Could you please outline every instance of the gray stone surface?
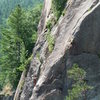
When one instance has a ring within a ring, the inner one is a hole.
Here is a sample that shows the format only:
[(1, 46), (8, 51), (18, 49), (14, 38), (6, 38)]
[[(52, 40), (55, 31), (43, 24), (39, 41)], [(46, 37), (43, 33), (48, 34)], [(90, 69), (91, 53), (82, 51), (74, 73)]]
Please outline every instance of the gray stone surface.
[(8, 96), (0, 95), (0, 100), (13, 100), (14, 96), (15, 95), (11, 96)]
[(87, 72), (86, 81), (87, 79), (87, 84), (88, 84), (94, 88), (88, 93), (87, 94), (87, 100), (95, 100), (96, 97), (96, 100), (99, 100), (100, 98), (99, 99), (100, 95), (100, 58), (96, 55), (88, 53), (81, 53), (83, 54), (77, 55), (71, 56), (73, 55), (68, 56), (68, 59), (66, 63), (67, 68), (69, 68), (74, 64), (76, 63), (77, 64)]
[[(46, 22), (48, 18), (50, 10), (51, 4), (49, 0), (45, 0), (45, 4), (42, 13), (41, 19), (39, 25), (39, 36), (35, 47), (33, 53), (33, 59), (30, 66), (26, 79), (20, 99), (21, 100), (64, 100), (64, 98), (67, 92), (67, 82), (68, 84), (67, 76), (66, 72), (68, 67), (72, 66), (73, 63), (77, 63), (88, 72), (87, 74), (88, 84), (89, 84), (95, 87), (94, 88), (88, 95), (87, 100), (97, 100), (100, 96), (100, 83), (99, 79), (100, 67), (100, 61), (98, 56), (100, 53), (99, 54), (100, 48), (100, 30), (99, 32), (100, 26), (100, 1), (98, 0), (69, 0), (67, 6), (66, 5), (67, 10), (65, 16), (62, 16), (58, 22), (53, 28), (51, 32), (52, 36), (53, 34), (55, 38), (55, 46), (53, 52), (48, 54), (47, 43), (45, 39), (45, 34), (46, 34), (45, 30)], [(35, 53), (40, 52), (40, 62), (37, 58)], [(37, 76), (37, 81), (36, 85), (32, 84), (34, 83), (34, 77)]]

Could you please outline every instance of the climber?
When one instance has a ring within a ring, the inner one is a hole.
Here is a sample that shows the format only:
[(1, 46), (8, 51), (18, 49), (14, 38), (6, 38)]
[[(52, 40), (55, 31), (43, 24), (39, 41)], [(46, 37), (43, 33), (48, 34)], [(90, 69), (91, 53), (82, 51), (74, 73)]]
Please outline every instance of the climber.
[(37, 80), (37, 76), (35, 75), (33, 79), (34, 87), (36, 84)]

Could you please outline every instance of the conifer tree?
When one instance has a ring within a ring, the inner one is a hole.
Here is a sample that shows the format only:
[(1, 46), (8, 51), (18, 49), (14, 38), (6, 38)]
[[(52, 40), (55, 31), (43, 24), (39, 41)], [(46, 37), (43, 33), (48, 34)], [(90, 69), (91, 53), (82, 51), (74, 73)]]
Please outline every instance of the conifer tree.
[(7, 84), (8, 82), (14, 87), (12, 88), (16, 88), (17, 85), (20, 78), (20, 77), (22, 70), (19, 70), (20, 65), (22, 67), (26, 64), (27, 60), (30, 56), (32, 52), (32, 47), (33, 49), (36, 40), (36, 36), (37, 26), (39, 21), (41, 9), (42, 6), (41, 5), (31, 10), (27, 11), (27, 12), (22, 9), (20, 5), (19, 5), (15, 8), (14, 12), (13, 10), (7, 21), (7, 27), (3, 28), (2, 29), (1, 33), (0, 46), (0, 64), (0, 88), (1, 88)]
[(16, 69), (21, 65), (19, 64), (22, 64), (24, 62), (25, 58), (25, 47), (22, 37), (23, 32), (22, 28), (23, 24), (22, 26), (24, 19), (24, 13), (19, 5), (18, 5), (14, 11), (12, 13), (8, 19), (8, 24), (7, 22), (8, 27), (3, 29), (2, 28), (1, 41), (0, 40), (1, 48), (1, 60), (0, 58), (1, 66), (0, 64), (2, 74), (4, 78), (5, 84), (8, 82), (10, 82), (15, 88), (17, 84), (20, 76), (21, 72)]
[(90, 90), (94, 87), (88, 85), (85, 80), (86, 75), (86, 71), (84, 69), (80, 68), (79, 67), (77, 64), (74, 64), (70, 70), (68, 70), (67, 74), (68, 72), (68, 78), (72, 80), (73, 81), (72, 88), (68, 90), (68, 97), (67, 95), (66, 100), (82, 100), (80, 99), (84, 100), (87, 100), (87, 96), (86, 98), (88, 90)]

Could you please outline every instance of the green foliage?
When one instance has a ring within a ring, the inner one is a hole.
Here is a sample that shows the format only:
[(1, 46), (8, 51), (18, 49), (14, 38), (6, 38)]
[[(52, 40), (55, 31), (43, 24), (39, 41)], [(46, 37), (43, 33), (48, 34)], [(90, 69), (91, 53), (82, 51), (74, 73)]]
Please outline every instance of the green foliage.
[(39, 5), (34, 8), (33, 9), (28, 11), (27, 13), (26, 11), (26, 20), (24, 20), (24, 26), (23, 24), (24, 33), (28, 33), (26, 34), (24, 34), (24, 38), (25, 42), (24, 40), (26, 50), (28, 50), (29, 54), (28, 55), (30, 56), (32, 52), (32, 50), (37, 39), (37, 28), (40, 18), (42, 6), (40, 3)]
[(56, 23), (56, 21), (55, 17), (53, 17), (47, 21), (46, 27), (50, 32), (52, 28)]
[(19, 86), (20, 89), (22, 89), (24, 84), (25, 80), (22, 80)]
[(88, 12), (91, 11), (92, 8), (90, 7), (88, 10)]
[(86, 100), (86, 97), (85, 97), (88, 90), (92, 89), (92, 87), (86, 84), (86, 81), (85, 83), (84, 78), (86, 77), (86, 73), (82, 68), (78, 68), (80, 67), (76, 64), (74, 64), (72, 68), (73, 69), (68, 70), (68, 78), (73, 80), (74, 82), (74, 84), (72, 84), (72, 89), (69, 89), (68, 92), (68, 97), (67, 95), (66, 100), (78, 100), (80, 98), (85, 98)]
[(53, 29), (52, 28), (52, 21), (50, 20), (49, 19), (46, 25), (46, 28), (49, 30)]
[(67, 0), (52, 0), (52, 8), (53, 12), (57, 19), (58, 20), (62, 13), (65, 7)]
[(48, 49), (50, 53), (53, 51), (54, 47), (54, 42), (55, 44), (54, 37), (50, 34), (50, 30), (47, 35), (46, 33), (46, 39), (48, 43)]
[(81, 81), (86, 77), (86, 73), (82, 68), (78, 68), (80, 67), (76, 64), (74, 64), (72, 68), (72, 69), (67, 72), (68, 73), (68, 77), (74, 80), (75, 81)]
[[(34, 32), (34, 34), (32, 36), (32, 40), (35, 45), (35, 43), (36, 41), (38, 36), (37, 33), (38, 32)], [(37, 31), (37, 30), (36, 29), (36, 31)]]
[(62, 13), (63, 17), (65, 15), (66, 11), (66, 9), (64, 9)]
[(36, 56), (40, 62), (40, 53), (38, 52), (37, 51)]
[(17, 69), (21, 71), (24, 71), (24, 68), (25, 70), (27, 66), (30, 62), (32, 60), (33, 54), (28, 58), (28, 59), (24, 61), (22, 65), (20, 65)]
[(25, 68), (25, 65), (23, 64), (17, 68), (18, 70), (23, 72)]
[(43, 6), (39, 5), (31, 10), (28, 10), (26, 11), (22, 9), (20, 5), (18, 5), (15, 9), (10, 15), (7, 21), (6, 27), (4, 29), (3, 27), (0, 36), (1, 34), (0, 45), (0, 77), (0, 89), (2, 89), (9, 81), (13, 87), (13, 88), (17, 88), (16, 87), (18, 83), (22, 72), (27, 66), (31, 60), (32, 58), (32, 50), (36, 41), (37, 37), (37, 27), (40, 17), (41, 11), (41, 7)]
[[(12, 30), (7, 29), (3, 29), (2, 32), (2, 38), (0, 42), (1, 46), (1, 52), (0, 50), (1, 57), (0, 62), (1, 72), (5, 81), (4, 83), (6, 84), (8, 81), (12, 82), (10, 83), (14, 85), (15, 82), (16, 84), (19, 78), (15, 75), (17, 74), (19, 77), (20, 73), (20, 72), (17, 73), (16, 67), (17, 67), (23, 62), (24, 62), (25, 57), (24, 53), (25, 55), (25, 50), (24, 46), (25, 48), (24, 44), (20, 38), (14, 33), (10, 31)], [(16, 80), (11, 80), (14, 79)]]
[(36, 6), (40, 3), (44, 2), (42, 1), (44, 0), (0, 0), (0, 25), (1, 23), (5, 24), (6, 22), (6, 20), (14, 8), (19, 4), (25, 9), (31, 9)]

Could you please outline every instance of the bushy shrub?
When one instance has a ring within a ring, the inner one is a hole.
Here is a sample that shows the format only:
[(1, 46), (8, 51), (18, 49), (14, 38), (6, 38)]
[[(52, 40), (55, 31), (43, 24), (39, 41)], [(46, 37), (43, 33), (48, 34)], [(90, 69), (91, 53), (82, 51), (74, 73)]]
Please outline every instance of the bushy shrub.
[(46, 28), (50, 30), (51, 30), (52, 26), (52, 21), (50, 20), (49, 19), (46, 25)]
[(72, 84), (72, 89), (69, 89), (68, 92), (68, 97), (67, 95), (66, 100), (78, 100), (80, 98), (84, 98), (86, 100), (86, 95), (87, 91), (93, 88), (94, 87), (92, 87), (88, 85), (87, 84), (84, 80), (85, 76), (86, 78), (86, 74), (85, 70), (81, 69), (83, 68), (78, 68), (80, 67), (76, 64), (74, 64), (72, 68), (69, 70), (68, 70), (67, 74), (68, 72), (68, 78), (73, 80), (74, 82), (74, 84)]
[(55, 44), (54, 38), (50, 33), (50, 32), (49, 30), (47, 35), (46, 33), (46, 39), (48, 43), (48, 49), (50, 53), (53, 51), (54, 47), (54, 42)]
[(24, 60), (26, 61), (17, 68), (19, 71), (24, 71), (24, 68), (25, 70), (27, 66), (31, 61), (33, 57), (33, 53), (27, 60)]
[(67, 0), (52, 0), (52, 9), (54, 14), (57, 18), (57, 20), (58, 20), (62, 13), (65, 7)]

